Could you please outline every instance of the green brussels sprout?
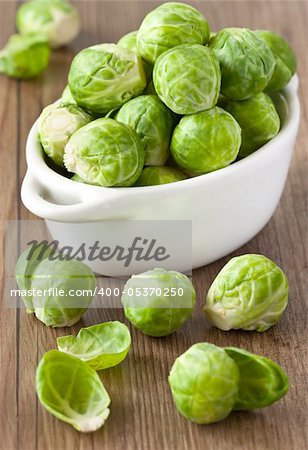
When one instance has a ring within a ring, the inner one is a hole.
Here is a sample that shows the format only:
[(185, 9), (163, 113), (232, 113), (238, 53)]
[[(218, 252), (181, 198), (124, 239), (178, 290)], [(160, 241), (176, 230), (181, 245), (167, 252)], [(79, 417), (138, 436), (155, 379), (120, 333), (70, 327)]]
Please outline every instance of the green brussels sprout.
[(126, 283), (121, 300), (124, 307), (125, 316), (137, 329), (150, 336), (157, 337), (168, 336), (181, 327), (186, 320), (191, 316), (195, 301), (196, 294), (193, 286), (188, 277), (181, 273), (173, 271), (167, 271), (163, 269), (155, 269), (137, 275), (133, 275)]
[(257, 30), (255, 32), (259, 38), (265, 41), (265, 43), (269, 46), (271, 50), (274, 55), (276, 63), (275, 66), (274, 71), (270, 80), (266, 87), (266, 91), (278, 91), (284, 88), (288, 83), (294, 74), (297, 66), (296, 57), (292, 49), (283, 37), (274, 33), (270, 31), (264, 30)]
[(166, 164), (169, 154), (169, 146), (173, 129), (174, 122), (172, 113), (168, 109), (159, 99), (156, 95), (143, 95), (129, 101), (121, 107), (116, 116), (116, 120), (133, 128), (141, 139), (145, 152), (145, 159), (144, 164), (151, 166), (158, 166)]
[(238, 154), (241, 143), (241, 131), (240, 127), (236, 121), (229, 113), (218, 107), (215, 107), (209, 110), (192, 115), (183, 117), (175, 129), (171, 141), (171, 153), (175, 161), (179, 167), (191, 174), (196, 175), (204, 174), (227, 166), (235, 160)]
[(38, 365), (36, 372), (36, 391), (39, 399), (43, 407), (51, 414), (57, 418), (71, 425), (77, 430), (81, 432), (91, 432), (100, 428), (105, 422), (109, 415), (110, 398), (95, 370), (86, 363), (75, 357), (56, 350), (51, 350), (44, 354)]
[(264, 90), (268, 84), (273, 74), (275, 65), (275, 58), (268, 45), (251, 30), (243, 28), (226, 28), (217, 33), (215, 37), (210, 41), (209, 46), (219, 60), (222, 76), (221, 89), (221, 93), (232, 100), (243, 100), (251, 97)]
[(74, 7), (69, 3), (64, 0), (52, 0), (48, 1), (40, 0), (33, 0), (22, 4), (17, 11), (16, 22), (17, 28), (21, 34), (25, 35), (34, 32), (42, 33), (48, 41), (51, 47), (57, 48), (67, 44), (76, 37), (80, 29), (80, 22), (78, 14)]
[(69, 85), (71, 92), (78, 105), (82, 107), (90, 112), (98, 114), (106, 114), (111, 110), (119, 107), (132, 98), (142, 93), (146, 86), (146, 78), (140, 56), (135, 53), (120, 47), (115, 44), (100, 44), (85, 49), (78, 53), (73, 60), (70, 69), (68, 77)]
[[(133, 31), (125, 35), (119, 40), (117, 44), (118, 46), (136, 53), (139, 54), (137, 48), (137, 31)], [(144, 60), (141, 61), (143, 61), (143, 65), (147, 80), (151, 80), (153, 65)]]
[(230, 101), (226, 101), (223, 107), (234, 117), (239, 124), (242, 130), (242, 141), (239, 153), (239, 157), (244, 157), (252, 153), (277, 135), (280, 129), (280, 119), (275, 107), (270, 97), (264, 93), (260, 93), (248, 99), (240, 102)]
[(206, 299), (204, 308), (204, 312), (209, 321), (217, 327), (223, 330), (237, 329), (250, 330), (254, 330), (261, 332), (265, 331), (278, 322), (282, 315), (287, 305), (288, 299), (288, 281), (284, 273), (274, 262), (262, 255), (254, 254), (248, 254), (232, 258), (224, 267), (220, 272), (209, 289)]
[(137, 52), (137, 31), (133, 31), (131, 32), (130, 32), (121, 37), (122, 38), (118, 41), (117, 45), (123, 48), (130, 50), (134, 52)]
[(146, 16), (141, 25), (137, 35), (137, 46), (139, 54), (147, 61), (153, 64), (162, 53), (174, 47), (184, 44), (198, 44), (203, 45), (208, 41), (210, 33), (208, 22), (200, 12), (191, 6), (182, 3), (170, 2), (161, 5), (152, 11)]
[(108, 118), (102, 118), (91, 122), (78, 130), (72, 135), (65, 148), (64, 159), (64, 164), (68, 171), (75, 173), (87, 183), (105, 186), (132, 186), (137, 180), (142, 170), (144, 161), (144, 151), (142, 143), (134, 130), (128, 126)]
[(76, 336), (63, 336), (57, 338), (57, 345), (59, 350), (79, 358), (84, 361), (95, 370), (99, 370), (109, 368), (117, 365), (124, 360), (130, 348), (131, 342), (131, 338), (129, 330), (126, 325), (117, 321), (112, 322), (107, 322), (81, 329)]
[(268, 406), (282, 398), (288, 391), (289, 385), (287, 377), (280, 366), (273, 361), (265, 357), (253, 354), (247, 351), (238, 348), (230, 347), (225, 347), (224, 349), (228, 356), (232, 358), (236, 364), (239, 370), (239, 390), (238, 397), (233, 408), (235, 410), (248, 410), (260, 408)]
[[(92, 300), (94, 294), (95, 284), (95, 276), (89, 267), (80, 261), (65, 259), (60, 259), (58, 254), (58, 259), (51, 258), (51, 251), (45, 245), (40, 245), (35, 248), (32, 247), (26, 250), (19, 258), (16, 265), (16, 281), (21, 291), (21, 294), (29, 314), (34, 313), (37, 318), (47, 326), (58, 327), (71, 326), (78, 322), (87, 309)], [(80, 290), (82, 294), (77, 297), (72, 294)]]
[(68, 105), (77, 105), (76, 101), (75, 100), (72, 95), (72, 94), (68, 85), (64, 88), (64, 89), (62, 93), (61, 100), (61, 104)]
[(10, 37), (8, 42), (0, 53), (0, 73), (4, 73), (10, 77), (24, 79), (35, 77), (42, 73), (48, 65), (50, 54), (50, 48), (44, 36), (37, 34), (33, 34), (25, 36), (15, 34)]
[(38, 132), (41, 143), (46, 154), (60, 167), (64, 167), (63, 161), (64, 149), (72, 134), (92, 120), (91, 116), (76, 105), (64, 105), (57, 103), (55, 103), (46, 107), (41, 114), (39, 122)]
[(147, 167), (143, 169), (139, 178), (136, 183), (136, 186), (151, 186), (165, 184), (183, 180), (187, 178), (180, 170), (174, 167), (161, 166), (157, 167), (153, 166), (151, 167)]
[(236, 363), (227, 354), (223, 349), (208, 343), (198, 343), (193, 345), (175, 361), (170, 372), (168, 379), (174, 401), (178, 410), (183, 416), (192, 421), (201, 424), (208, 424), (220, 421), (227, 417), (232, 410), (237, 399), (238, 393), (239, 372)]
[(170, 50), (162, 54), (157, 60), (154, 67), (153, 76), (154, 87), (161, 100), (173, 111), (178, 114), (184, 115), (191, 114), (212, 108), (216, 104), (218, 99), (221, 80), (221, 75), (218, 61), (213, 52), (207, 47), (199, 45), (181, 45)]

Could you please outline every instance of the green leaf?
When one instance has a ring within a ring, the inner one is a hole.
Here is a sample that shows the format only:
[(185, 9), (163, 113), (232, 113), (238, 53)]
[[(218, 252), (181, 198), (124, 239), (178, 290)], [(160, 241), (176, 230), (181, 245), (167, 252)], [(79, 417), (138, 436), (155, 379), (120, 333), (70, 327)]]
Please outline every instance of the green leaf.
[(107, 322), (81, 329), (78, 333), (76, 337), (71, 335), (57, 338), (58, 349), (61, 351), (77, 357), (85, 362), (96, 370), (106, 369), (117, 365), (124, 360), (130, 348), (131, 342), (131, 338), (130, 333), (126, 325), (117, 321), (112, 322)]
[(100, 428), (104, 423), (108, 417), (110, 412), (108, 407), (110, 403), (110, 398), (95, 370), (90, 367), (86, 363), (75, 357), (56, 350), (51, 350), (45, 354), (39, 363), (36, 373), (36, 390), (40, 401), (46, 410), (59, 419), (70, 424), (79, 431), (84, 432), (91, 432)]
[(225, 347), (224, 349), (228, 355), (232, 358), (237, 365), (239, 370), (239, 390), (238, 399), (233, 408), (235, 410), (247, 410), (260, 408), (268, 406), (275, 402), (285, 395), (288, 391), (289, 385), (287, 377), (280, 366), (273, 361), (265, 357), (248, 352), (239, 348), (229, 347)]

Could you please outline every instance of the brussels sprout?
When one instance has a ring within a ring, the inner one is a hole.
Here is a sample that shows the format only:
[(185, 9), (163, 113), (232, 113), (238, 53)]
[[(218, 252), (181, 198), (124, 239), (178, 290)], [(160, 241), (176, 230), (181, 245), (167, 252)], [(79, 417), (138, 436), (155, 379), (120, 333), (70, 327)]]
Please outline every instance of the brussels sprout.
[(152, 166), (154, 167), (148, 167), (143, 169), (139, 178), (136, 183), (136, 186), (149, 186), (165, 184), (183, 180), (187, 178), (180, 170), (174, 167), (168, 167), (166, 166), (162, 167), (158, 167)]
[(296, 70), (296, 57), (292, 49), (283, 37), (276, 34), (270, 31), (264, 30), (257, 30), (255, 32), (259, 38), (265, 41), (265, 43), (269, 46), (271, 50), (274, 55), (276, 63), (273, 74), (269, 82), (266, 87), (266, 90), (271, 91), (277, 91), (283, 89), (287, 85), (291, 78), (294, 74)]
[(130, 50), (134, 52), (137, 52), (137, 31), (133, 31), (126, 34), (118, 41), (117, 45), (123, 48)]
[(212, 108), (216, 104), (219, 94), (221, 75), (218, 61), (213, 52), (207, 47), (199, 45), (181, 45), (170, 50), (162, 54), (157, 60), (154, 67), (153, 78), (154, 86), (158, 96), (171, 110), (178, 114), (191, 114)]
[(68, 171), (75, 173), (87, 183), (105, 186), (132, 186), (137, 180), (142, 170), (144, 161), (144, 151), (143, 146), (138, 136), (134, 130), (126, 125), (109, 118), (102, 118), (91, 122), (74, 133), (65, 148), (64, 159), (64, 164)]
[(28, 34), (34, 32), (42, 33), (47, 39), (49, 43), (53, 48), (57, 48), (67, 44), (76, 37), (80, 29), (80, 23), (78, 13), (72, 5), (64, 0), (53, 0), (49, 1), (39, 0), (33, 0), (22, 4), (18, 10), (16, 20), (17, 28), (21, 34)]
[(88, 123), (92, 120), (91, 116), (75, 105), (65, 105), (54, 103), (54, 104), (47, 106), (43, 111), (40, 117), (38, 131), (40, 140), (46, 154), (60, 167), (64, 167), (63, 160), (64, 148), (72, 134), (80, 128)]
[(76, 55), (72, 62), (68, 77), (69, 85), (72, 94), (78, 105), (91, 112), (99, 114), (105, 114), (111, 110), (119, 107), (132, 98), (142, 93), (146, 86), (146, 78), (141, 59), (137, 54), (114, 44), (100, 44), (84, 49)]
[(198, 175), (210, 172), (227, 166), (237, 158), (241, 142), (241, 131), (240, 127), (236, 121), (229, 113), (218, 107), (212, 109), (182, 118), (180, 122), (175, 129), (173, 135), (171, 142), (171, 153), (178, 166), (193, 175)]
[[(48, 326), (58, 327), (71, 326), (80, 320), (81, 316), (84, 314), (92, 300), (95, 287), (95, 277), (90, 268), (80, 261), (65, 259), (60, 259), (59, 255), (55, 255), (51, 258), (51, 250), (45, 245), (41, 244), (34, 248), (32, 247), (28, 249), (19, 257), (16, 267), (16, 281), (20, 289), (28, 313), (34, 313), (38, 319)], [(78, 291), (83, 293), (77, 297), (71, 295)]]
[(125, 286), (121, 301), (124, 306), (125, 316), (137, 329), (150, 336), (157, 337), (167, 336), (180, 328), (187, 319), (191, 316), (195, 301), (196, 294), (193, 286), (188, 277), (178, 272), (161, 269), (154, 269), (138, 275), (133, 275), (127, 282)]
[(227, 354), (223, 349), (208, 343), (197, 343), (190, 347), (185, 353), (178, 357), (172, 367), (168, 379), (174, 401), (178, 410), (183, 416), (192, 421), (201, 424), (207, 424), (217, 422), (228, 416), (237, 400), (238, 392), (239, 372), (236, 363)]
[(260, 408), (270, 405), (285, 395), (288, 390), (288, 381), (287, 377), (279, 365), (267, 358), (253, 354), (239, 348), (227, 347), (223, 349), (207, 343), (198, 343), (191, 347), (174, 362), (169, 377), (169, 383), (173, 397), (178, 410), (185, 417), (197, 423), (206, 424), (216, 422), (225, 418), (233, 410), (248, 410)]
[(37, 34), (33, 34), (25, 36), (13, 34), (4, 48), (0, 53), (0, 73), (3, 73), (11, 77), (23, 79), (31, 78), (37, 76), (45, 70), (48, 64), (50, 55), (50, 49), (48, 43), (44, 37), (44, 36)]
[(109, 415), (110, 398), (95, 370), (90, 367), (86, 363), (75, 357), (56, 350), (52, 350), (44, 354), (38, 365), (36, 372), (36, 389), (38, 397), (41, 403), (46, 410), (57, 418), (71, 425), (77, 430), (83, 432), (91, 432), (100, 428), (105, 422)]
[(247, 254), (232, 258), (224, 267), (215, 279), (208, 292), (204, 308), (204, 312), (209, 321), (217, 327), (223, 330), (237, 329), (250, 330), (255, 330), (261, 332), (265, 331), (279, 321), (287, 305), (288, 297), (288, 281), (282, 270), (273, 262), (264, 256), (255, 254)]
[[(119, 40), (117, 45), (123, 48), (134, 52), (138, 54), (139, 54), (137, 48), (137, 31), (133, 31), (125, 35)], [(143, 65), (146, 76), (147, 79), (150, 80), (152, 75), (153, 65), (143, 60)]]
[(81, 329), (76, 336), (64, 336), (57, 338), (57, 344), (59, 350), (79, 358), (96, 370), (106, 369), (117, 365), (124, 360), (129, 350), (131, 342), (131, 338), (130, 333), (126, 325), (117, 321), (112, 322), (107, 322)]
[(208, 23), (201, 13), (191, 6), (180, 3), (170, 2), (159, 6), (148, 14), (143, 21), (137, 35), (137, 47), (140, 54), (147, 62), (154, 63), (161, 54), (171, 48), (184, 44), (198, 44), (203, 45), (208, 41), (210, 32)]
[(238, 348), (230, 347), (223, 348), (228, 355), (232, 358), (237, 365), (239, 370), (239, 392), (238, 397), (233, 408), (235, 410), (247, 410), (260, 408), (268, 406), (280, 399), (287, 393), (289, 386), (287, 377), (280, 366), (268, 358), (258, 355), (253, 354), (247, 351)]
[(233, 100), (243, 100), (251, 97), (264, 90), (272, 77), (275, 65), (275, 57), (267, 44), (252, 31), (244, 28), (226, 28), (217, 33), (215, 37), (210, 41), (209, 45), (215, 54), (219, 61), (222, 74), (221, 90), (222, 94)]
[(77, 105), (77, 104), (71, 93), (69, 86), (67, 85), (64, 89), (62, 93), (61, 100), (61, 104), (68, 105)]
[(239, 154), (240, 157), (244, 157), (250, 154), (259, 148), (278, 134), (280, 127), (280, 121), (279, 116), (272, 101), (269, 96), (264, 93), (260, 93), (249, 99), (240, 102), (228, 101), (224, 104), (224, 108), (234, 117), (239, 124), (242, 130), (242, 141)]
[(161, 102), (157, 96), (149, 95), (143, 95), (131, 100), (121, 107), (116, 116), (116, 120), (132, 127), (136, 132), (142, 141), (145, 151), (145, 165), (156, 166), (164, 165), (168, 159), (169, 153), (169, 146), (174, 123), (172, 114), (165, 105)]

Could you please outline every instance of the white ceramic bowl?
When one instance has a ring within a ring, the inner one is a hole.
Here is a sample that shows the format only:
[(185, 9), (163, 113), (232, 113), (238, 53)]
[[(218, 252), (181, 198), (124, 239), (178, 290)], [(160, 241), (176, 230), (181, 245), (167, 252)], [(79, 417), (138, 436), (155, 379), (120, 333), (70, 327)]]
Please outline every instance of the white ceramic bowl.
[[(246, 243), (262, 229), (272, 216), (282, 194), (288, 171), (299, 124), (300, 109), (297, 94), (298, 80), (295, 76), (284, 92), (289, 110), (281, 130), (277, 136), (257, 151), (244, 159), (225, 168), (205, 175), (174, 183), (150, 187), (122, 188), (107, 188), (88, 185), (72, 181), (51, 170), (45, 163), (42, 150), (37, 138), (37, 121), (33, 126), (28, 137), (26, 152), (28, 170), (22, 185), (21, 195), (24, 205), (33, 213), (46, 220), (53, 238), (65, 243), (67, 236), (73, 237), (74, 242), (93, 242), (93, 237), (100, 229), (102, 234), (105, 224), (112, 219), (158, 220), (191, 220), (193, 233), (192, 240), (192, 266), (196, 268), (210, 263), (228, 254)], [(96, 272), (111, 276), (131, 275), (136, 269), (133, 264), (125, 274), (114, 262), (108, 264), (102, 263), (90, 264)], [(185, 269), (185, 261), (179, 261), (175, 270)], [(74, 227), (72, 225), (86, 222), (88, 226)], [(125, 233), (125, 220), (121, 230)]]

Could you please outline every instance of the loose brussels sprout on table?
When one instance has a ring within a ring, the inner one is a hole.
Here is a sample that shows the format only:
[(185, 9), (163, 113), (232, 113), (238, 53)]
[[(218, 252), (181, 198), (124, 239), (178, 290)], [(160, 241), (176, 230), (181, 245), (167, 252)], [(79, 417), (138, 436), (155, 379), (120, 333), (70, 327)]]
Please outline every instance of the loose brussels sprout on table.
[(268, 406), (277, 401), (288, 392), (288, 379), (280, 366), (269, 359), (235, 347), (220, 348), (214, 345), (205, 342), (194, 344), (186, 352), (176, 359), (169, 374), (169, 383), (174, 401), (179, 412), (188, 419), (199, 424), (210, 424), (224, 419), (234, 410), (247, 410), (256, 409)]
[(36, 389), (39, 400), (46, 410), (57, 418), (71, 425), (77, 430), (83, 432), (92, 432), (100, 428), (105, 422), (109, 415), (110, 398), (95, 370), (86, 363), (75, 357), (56, 350), (51, 350), (44, 355), (39, 364), (36, 371)]
[(275, 58), (276, 63), (275, 66), (274, 71), (270, 80), (266, 87), (266, 91), (278, 91), (284, 88), (291, 79), (295, 73), (296, 69), (296, 57), (293, 51), (284, 38), (270, 31), (266, 30), (257, 30), (255, 32), (259, 38), (265, 41), (271, 50)]
[(140, 176), (144, 162), (144, 150), (141, 141), (136, 133), (133, 129), (126, 125), (109, 118), (102, 118), (91, 122), (78, 130), (72, 135), (65, 148), (64, 159), (64, 163), (68, 171), (75, 173), (83, 180), (87, 183), (105, 186), (130, 186), (134, 184)]
[(178, 169), (174, 167), (166, 167), (168, 166), (158, 167), (153, 166), (151, 167), (147, 167), (143, 169), (139, 178), (136, 183), (136, 186), (152, 186), (157, 185), (166, 184), (186, 179), (186, 176)]
[(35, 77), (42, 73), (46, 68), (48, 64), (50, 55), (50, 49), (46, 38), (40, 34), (30, 34), (25, 36), (13, 34), (4, 48), (0, 53), (0, 73), (4, 73), (10, 77), (24, 79)]
[(131, 340), (130, 333), (126, 325), (117, 321), (102, 323), (81, 329), (76, 336), (64, 336), (57, 338), (58, 350), (79, 358), (84, 361), (90, 366), (96, 370), (106, 369), (117, 365), (124, 360), (130, 348)]
[(168, 336), (181, 327), (186, 320), (191, 316), (195, 301), (196, 294), (193, 286), (188, 277), (181, 273), (173, 271), (167, 271), (163, 269), (156, 269), (137, 275), (133, 275), (127, 282), (125, 286), (121, 301), (124, 306), (125, 316), (137, 329), (150, 336), (157, 337)]
[(54, 104), (47, 106), (43, 111), (40, 117), (38, 130), (40, 141), (47, 155), (60, 167), (64, 167), (63, 161), (64, 149), (70, 137), (80, 128), (88, 123), (92, 120), (91, 116), (76, 105), (69, 104), (65, 105), (54, 103)]
[(241, 143), (241, 131), (240, 127), (236, 121), (229, 113), (218, 107), (215, 107), (210, 110), (187, 116), (182, 118), (180, 122), (176, 127), (173, 134), (170, 148), (173, 157), (178, 166), (190, 174), (198, 175), (210, 172), (227, 166), (235, 160), (238, 154)]
[[(34, 313), (36, 317), (46, 325), (54, 327), (60, 327), (71, 326), (80, 320), (82, 316), (86, 311), (92, 300), (93, 295), (89, 295), (90, 291), (94, 293), (95, 285), (95, 277), (90, 268), (81, 261), (64, 259), (51, 259), (51, 251), (47, 246), (41, 245), (34, 250), (30, 246), (19, 258), (16, 265), (16, 281), (20, 289), (24, 293), (23, 298), (29, 314)], [(78, 302), (72, 294), (78, 290), (84, 293), (78, 297)], [(60, 291), (63, 291), (63, 295), (60, 295)]]
[(232, 410), (238, 396), (239, 372), (237, 365), (228, 355), (223, 349), (208, 343), (197, 343), (190, 347), (185, 353), (178, 357), (172, 367), (168, 379), (174, 401), (178, 410), (183, 416), (192, 421), (201, 424), (208, 424), (220, 421), (227, 417)]
[(248, 254), (232, 258), (224, 267), (215, 279), (208, 292), (204, 307), (204, 312), (209, 321), (217, 327), (223, 330), (237, 329), (250, 330), (254, 330), (261, 332), (265, 331), (275, 324), (279, 321), (287, 305), (288, 299), (288, 281), (284, 273), (274, 262), (262, 255), (252, 254)]
[(252, 153), (270, 140), (278, 134), (280, 127), (280, 119), (275, 107), (270, 97), (264, 93), (260, 93), (248, 99), (239, 102), (231, 101), (227, 101), (223, 104), (223, 108), (227, 110), (236, 120), (240, 125), (242, 132), (242, 141), (239, 153), (239, 157), (244, 157)]
[(207, 43), (210, 33), (209, 26), (203, 15), (197, 10), (191, 6), (182, 3), (170, 2), (161, 5), (149, 13), (142, 22), (137, 35), (137, 45), (138, 51), (143, 58), (147, 61), (154, 64), (158, 57), (167, 50), (182, 44), (198, 44), (202, 45)]
[(140, 138), (144, 147), (145, 153), (144, 165), (155, 166), (164, 165), (168, 159), (169, 153), (169, 146), (174, 124), (174, 119), (172, 114), (168, 108), (161, 102), (157, 96), (149, 95), (143, 95), (129, 101), (123, 105), (116, 115), (116, 120), (129, 126), (134, 129)]
[(17, 11), (16, 25), (20, 33), (25, 35), (34, 32), (42, 33), (47, 39), (51, 47), (57, 48), (67, 44), (76, 37), (80, 29), (80, 23), (78, 13), (72, 5), (64, 0), (34, 0), (23, 3)]
[(68, 76), (69, 86), (73, 97), (79, 106), (91, 113), (98, 114), (106, 114), (111, 110), (119, 107), (132, 98), (142, 93), (146, 86), (147, 82), (141, 59), (137, 54), (121, 47), (115, 44), (100, 44), (84, 49), (76, 55), (72, 62)]
[(212, 108), (217, 102), (219, 94), (221, 75), (217, 58), (209, 48), (199, 45), (189, 45), (185, 44), (180, 46), (175, 47), (164, 53), (158, 58), (154, 66), (153, 77), (154, 86), (158, 96), (171, 110), (178, 114), (191, 114)]
[(275, 63), (275, 58), (269, 46), (251, 30), (244, 28), (226, 28), (217, 33), (215, 37), (211, 40), (209, 45), (219, 61), (222, 75), (221, 93), (232, 100), (243, 100), (251, 97), (264, 90), (270, 81), (274, 71)]

